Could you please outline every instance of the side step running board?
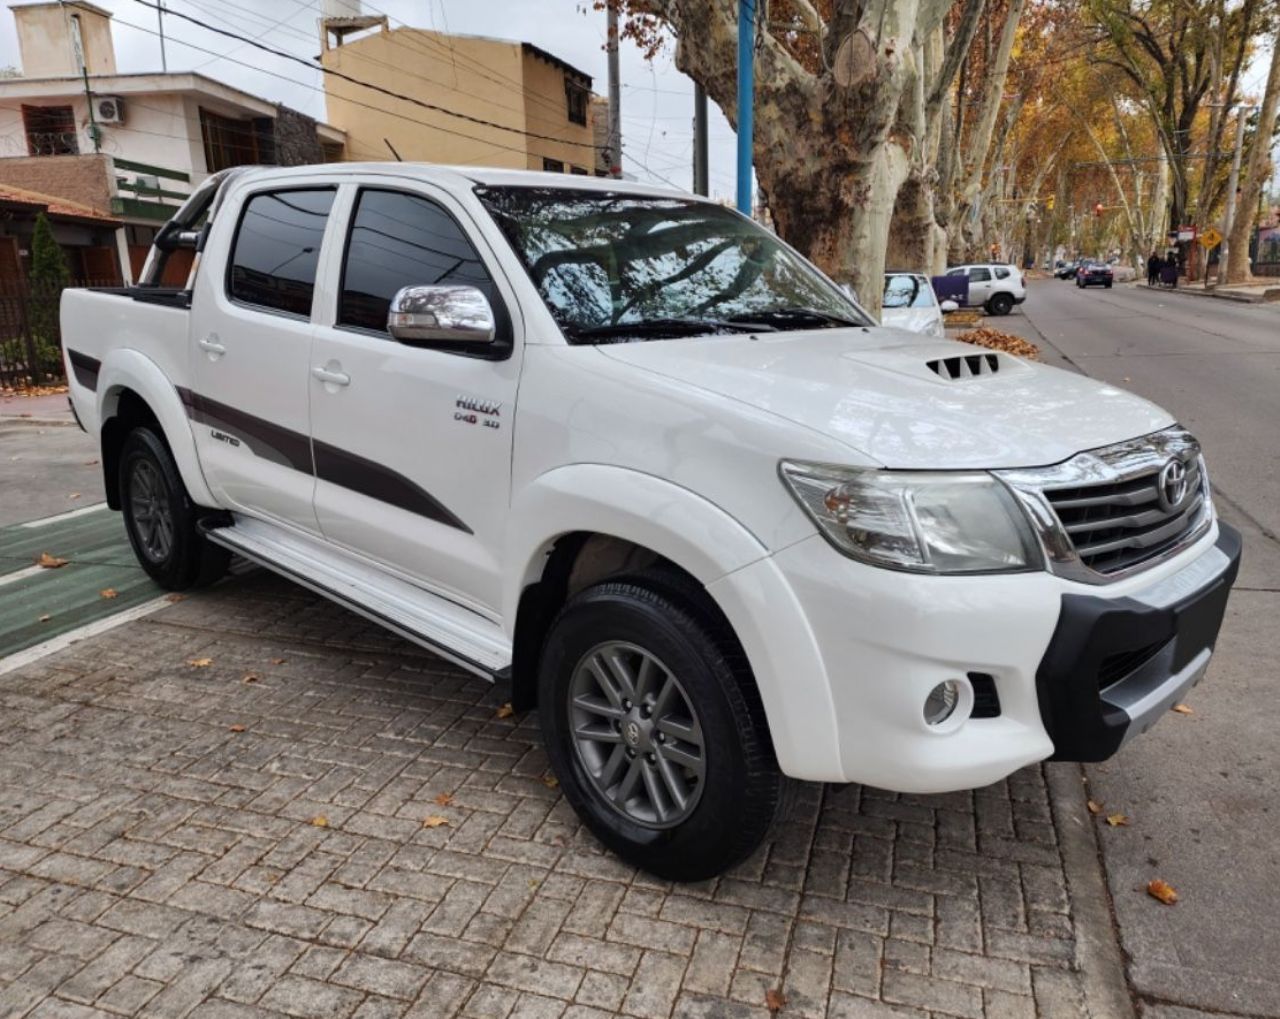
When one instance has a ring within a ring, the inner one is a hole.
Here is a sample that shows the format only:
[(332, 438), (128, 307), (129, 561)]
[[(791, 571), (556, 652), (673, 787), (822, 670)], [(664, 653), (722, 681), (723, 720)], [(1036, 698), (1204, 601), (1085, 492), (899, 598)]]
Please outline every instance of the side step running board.
[(236, 514), (231, 521), (213, 516), (201, 522), (200, 531), (211, 541), (324, 596), (473, 673), (493, 682), (508, 677), (513, 651), (501, 627), (466, 608), (387, 575), (328, 546), (273, 525)]

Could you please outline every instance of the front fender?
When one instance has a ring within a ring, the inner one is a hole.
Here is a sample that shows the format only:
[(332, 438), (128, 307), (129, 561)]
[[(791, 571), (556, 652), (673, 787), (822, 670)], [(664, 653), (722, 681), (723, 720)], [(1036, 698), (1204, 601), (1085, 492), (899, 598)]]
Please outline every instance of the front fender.
[(199, 505), (213, 506), (217, 503), (202, 473), (188, 416), (173, 383), (156, 363), (135, 349), (120, 348), (109, 352), (101, 366), (97, 390), (97, 417), (100, 430), (115, 413), (121, 394), (126, 390), (132, 390), (148, 405), (158, 420), (191, 499)]

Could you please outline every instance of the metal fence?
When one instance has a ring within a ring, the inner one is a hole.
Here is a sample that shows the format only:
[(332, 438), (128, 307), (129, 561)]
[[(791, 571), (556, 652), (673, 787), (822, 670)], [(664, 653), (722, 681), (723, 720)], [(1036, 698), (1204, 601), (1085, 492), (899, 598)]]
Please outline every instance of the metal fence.
[[(20, 388), (61, 383), (65, 377), (61, 348), (59, 320), (59, 305), (62, 287), (33, 284), (23, 280), (0, 280), (0, 387)], [(75, 281), (72, 286), (99, 285), (106, 281)]]

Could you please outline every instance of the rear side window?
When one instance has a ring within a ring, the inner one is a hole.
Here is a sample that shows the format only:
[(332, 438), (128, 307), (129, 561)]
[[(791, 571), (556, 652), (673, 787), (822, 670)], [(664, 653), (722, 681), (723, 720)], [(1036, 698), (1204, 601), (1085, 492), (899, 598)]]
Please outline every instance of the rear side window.
[(459, 284), (478, 287), (495, 307), (499, 304), (495, 286), (473, 245), (453, 218), (434, 202), (421, 196), (395, 191), (365, 189), (360, 192), (351, 227), (343, 270), (337, 324), (385, 331), (390, 301), (398, 290), (407, 286)]
[(996, 267), (994, 271), (996, 278), (1003, 280), (1007, 278), (1011, 275), (1010, 270), (1002, 267)]
[(228, 278), (228, 293), (233, 300), (305, 317), (310, 315), (317, 266), (325, 227), (335, 192), (333, 188), (299, 189), (254, 194), (244, 206), (233, 247)]
[(983, 268), (970, 268), (968, 272), (970, 280), (975, 281), (989, 281), (991, 278), (990, 270)]

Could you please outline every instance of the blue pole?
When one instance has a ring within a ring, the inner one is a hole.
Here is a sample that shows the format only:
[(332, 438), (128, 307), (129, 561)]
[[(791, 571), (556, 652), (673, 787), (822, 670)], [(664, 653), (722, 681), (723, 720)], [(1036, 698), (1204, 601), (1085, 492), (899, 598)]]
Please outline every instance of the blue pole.
[(737, 209), (750, 217), (752, 210), (753, 93), (754, 89), (753, 72), (755, 7), (757, 0), (739, 0), (738, 31), (737, 109)]

